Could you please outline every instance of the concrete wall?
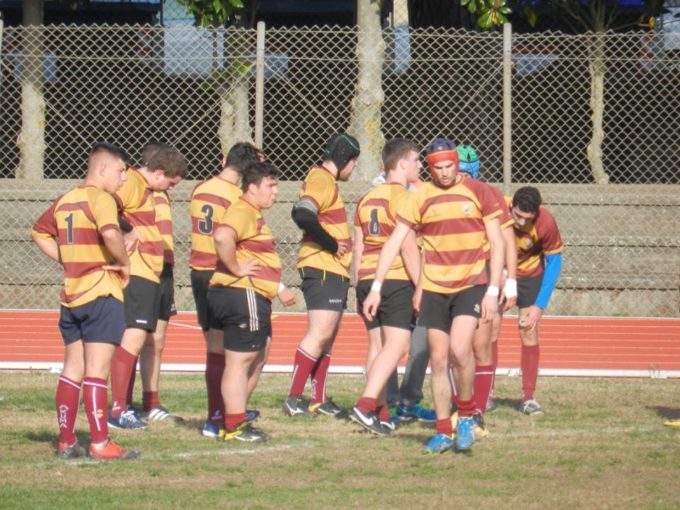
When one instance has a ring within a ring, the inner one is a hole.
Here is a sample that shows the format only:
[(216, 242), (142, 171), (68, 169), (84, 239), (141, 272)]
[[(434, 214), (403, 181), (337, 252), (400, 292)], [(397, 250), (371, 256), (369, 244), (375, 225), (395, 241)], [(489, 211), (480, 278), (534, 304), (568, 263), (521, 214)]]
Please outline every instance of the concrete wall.
[[(680, 264), (680, 186), (642, 186), (538, 185), (547, 206), (556, 216), (566, 246), (563, 272), (548, 310), (549, 314), (677, 317)], [(61, 274), (60, 268), (40, 254), (30, 241), (30, 226), (55, 197), (78, 183), (73, 181), (41, 181), (35, 182), (0, 180), (0, 213), (4, 219), (0, 228), (0, 308), (57, 308)], [(171, 192), (175, 225), (177, 300), (178, 309), (193, 310), (188, 265), (190, 222), (187, 209), (194, 182), (186, 181)], [(284, 278), (289, 285), (298, 285), (299, 279), (294, 269), (299, 232), (290, 219), (290, 208), (297, 195), (299, 182), (283, 182), (280, 187), (277, 205), (265, 215), (276, 237), (285, 270)], [(354, 204), (368, 188), (367, 183), (351, 182), (342, 185), (349, 218), (353, 218)], [(354, 294), (351, 290), (349, 311), (354, 311)], [(303, 303), (291, 310), (304, 310)]]

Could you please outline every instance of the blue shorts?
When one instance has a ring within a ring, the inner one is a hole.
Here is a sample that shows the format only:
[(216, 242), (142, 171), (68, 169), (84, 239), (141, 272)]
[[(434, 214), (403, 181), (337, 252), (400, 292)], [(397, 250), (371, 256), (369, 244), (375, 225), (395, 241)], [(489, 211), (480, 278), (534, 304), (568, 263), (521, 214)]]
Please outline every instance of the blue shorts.
[(62, 306), (60, 312), (59, 327), (65, 344), (68, 345), (79, 340), (85, 342), (114, 344), (119, 345), (126, 327), (123, 302), (108, 296), (98, 298), (87, 304), (72, 308)]

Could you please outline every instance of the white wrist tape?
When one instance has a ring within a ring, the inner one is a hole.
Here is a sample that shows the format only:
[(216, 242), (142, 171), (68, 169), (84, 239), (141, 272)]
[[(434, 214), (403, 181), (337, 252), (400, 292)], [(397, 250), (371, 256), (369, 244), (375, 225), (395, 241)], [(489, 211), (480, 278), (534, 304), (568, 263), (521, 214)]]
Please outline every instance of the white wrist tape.
[(504, 291), (506, 298), (512, 298), (517, 297), (517, 280), (513, 279), (507, 279), (505, 283), (504, 290)]
[(286, 287), (284, 283), (282, 282), (280, 282), (278, 286), (278, 288), (277, 293), (281, 293), (282, 291), (286, 289)]
[(500, 293), (500, 291), (498, 287), (497, 286), (489, 285), (486, 291), (486, 295), (498, 297)]
[(374, 280), (371, 285), (370, 290), (371, 292), (375, 291), (376, 292), (380, 292), (382, 287), (382, 282)]

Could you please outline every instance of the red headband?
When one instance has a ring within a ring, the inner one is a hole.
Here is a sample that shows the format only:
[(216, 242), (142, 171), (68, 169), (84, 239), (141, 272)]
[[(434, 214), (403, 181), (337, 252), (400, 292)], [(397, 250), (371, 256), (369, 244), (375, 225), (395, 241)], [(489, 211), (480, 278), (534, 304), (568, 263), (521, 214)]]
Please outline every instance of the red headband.
[(457, 150), (453, 149), (454, 150), (446, 150), (433, 153), (427, 155), (426, 158), (427, 162), (431, 165), (445, 161), (452, 161), (456, 163), (458, 162), (458, 157)]

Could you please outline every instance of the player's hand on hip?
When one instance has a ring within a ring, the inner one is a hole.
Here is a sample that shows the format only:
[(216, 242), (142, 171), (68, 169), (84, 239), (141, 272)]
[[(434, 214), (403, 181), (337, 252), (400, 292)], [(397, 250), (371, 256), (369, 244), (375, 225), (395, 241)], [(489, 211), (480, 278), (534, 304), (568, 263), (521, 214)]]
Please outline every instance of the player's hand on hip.
[(128, 254), (133, 252), (136, 247), (138, 243), (144, 241), (140, 231), (135, 226), (130, 232), (126, 233), (123, 237), (126, 250)]
[(338, 248), (335, 254), (338, 259), (342, 257), (349, 251), (350, 247), (348, 242), (344, 241), (338, 241)]
[(278, 297), (281, 302), (284, 306), (290, 306), (296, 304), (296, 299), (294, 293), (287, 287), (278, 293)]
[(121, 284), (121, 288), (126, 288), (129, 283), (130, 277), (130, 266), (128, 265), (112, 264), (110, 265), (101, 266), (104, 270), (116, 272)]
[(371, 290), (364, 301), (363, 308), (363, 314), (369, 321), (373, 319), (377, 313), (381, 300), (380, 292)]
[(240, 277), (251, 276), (255, 275), (259, 272), (260, 266), (260, 262), (254, 258), (250, 258), (243, 261), (238, 264), (240, 274), (234, 275)]

